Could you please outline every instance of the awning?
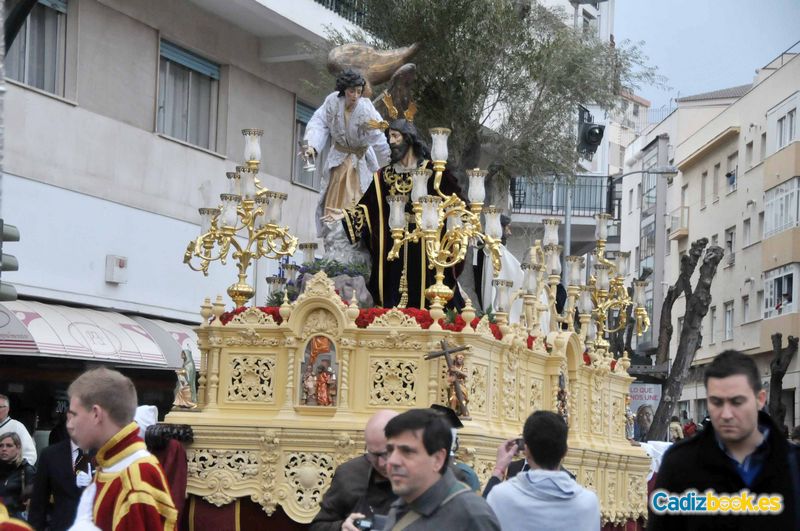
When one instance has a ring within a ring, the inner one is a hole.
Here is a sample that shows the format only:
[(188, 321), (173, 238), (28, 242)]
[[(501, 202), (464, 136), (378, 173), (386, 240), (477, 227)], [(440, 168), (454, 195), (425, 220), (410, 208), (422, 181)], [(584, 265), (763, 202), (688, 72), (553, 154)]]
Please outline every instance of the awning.
[[(152, 324), (143, 323), (147, 319), (136, 317), (140, 322), (120, 313), (48, 304), (31, 301), (13, 301), (0, 303), (0, 355), (43, 356), (113, 363), (122, 366), (133, 366), (168, 369), (182, 367), (180, 352), (183, 347), (197, 352), (196, 337), (189, 326), (152, 320)], [(150, 332), (155, 327), (166, 330), (163, 334)], [(174, 329), (178, 333), (177, 337), (168, 330)]]
[[(139, 316), (131, 317), (145, 328), (168, 355), (169, 360), (172, 356), (181, 361), (181, 352), (184, 350), (189, 350), (193, 358), (197, 370), (200, 370), (201, 356), (197, 343), (197, 336), (193, 328), (184, 324), (171, 322), (155, 319), (146, 318)], [(168, 337), (161, 337), (165, 333)]]

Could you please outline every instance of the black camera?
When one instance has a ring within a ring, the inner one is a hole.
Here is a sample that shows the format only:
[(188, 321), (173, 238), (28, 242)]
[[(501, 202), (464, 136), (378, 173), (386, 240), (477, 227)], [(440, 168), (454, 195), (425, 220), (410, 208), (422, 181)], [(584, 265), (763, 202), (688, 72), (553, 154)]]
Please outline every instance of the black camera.
[(355, 527), (360, 530), (369, 530), (373, 529), (373, 522), (369, 519), (365, 518), (363, 519), (358, 519), (353, 522)]

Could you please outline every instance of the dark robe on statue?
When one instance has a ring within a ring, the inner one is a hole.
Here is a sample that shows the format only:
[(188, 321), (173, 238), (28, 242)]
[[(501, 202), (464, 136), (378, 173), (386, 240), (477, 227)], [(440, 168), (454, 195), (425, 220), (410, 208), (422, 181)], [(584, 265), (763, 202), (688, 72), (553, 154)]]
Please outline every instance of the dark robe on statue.
[[(423, 308), (428, 305), (423, 291), (435, 282), (435, 269), (428, 269), (428, 261), (421, 242), (409, 242), (401, 247), (398, 258), (389, 262), (386, 258), (393, 245), (388, 219), (390, 210), (387, 197), (398, 193), (394, 181), (406, 179), (410, 183), (410, 174), (395, 173), (391, 166), (386, 166), (374, 174), (372, 182), (356, 206), (345, 211), (343, 222), (346, 234), (352, 243), (363, 240), (371, 256), (372, 268), (368, 288), (377, 306), (388, 308), (396, 307), (401, 301), (400, 281), (404, 265), (406, 248), (408, 253), (407, 267), (408, 307)], [(454, 291), (454, 297), (446, 306), (459, 308), (463, 306), (463, 301), (456, 284), (456, 278), (463, 264), (444, 269), (444, 283)], [(460, 197), (461, 191), (454, 177), (446, 169), (441, 176), (440, 191), (447, 196), (455, 193)], [(434, 189), (435, 173), (428, 180), (428, 195), (437, 195)], [(432, 169), (431, 161), (424, 161), (422, 167)], [(412, 205), (409, 199), (405, 212), (412, 213)], [(410, 223), (408, 231), (413, 231), (417, 225)]]

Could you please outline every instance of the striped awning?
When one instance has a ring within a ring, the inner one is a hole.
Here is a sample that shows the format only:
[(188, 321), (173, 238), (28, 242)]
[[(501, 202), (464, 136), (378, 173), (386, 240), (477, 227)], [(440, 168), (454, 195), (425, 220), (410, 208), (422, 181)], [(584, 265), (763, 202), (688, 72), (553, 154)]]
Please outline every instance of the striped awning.
[[(183, 343), (194, 344), (194, 348), (178, 343), (178, 339), (167, 333), (166, 338), (154, 336), (146, 326), (130, 317), (114, 312), (63, 306), (31, 301), (13, 301), (0, 303), (0, 355), (43, 356), (113, 363), (120, 366), (136, 366), (167, 369), (180, 368), (182, 364), (180, 353), (181, 348), (196, 350), (196, 337), (189, 326), (177, 325), (186, 336)], [(162, 322), (162, 326), (173, 324)]]

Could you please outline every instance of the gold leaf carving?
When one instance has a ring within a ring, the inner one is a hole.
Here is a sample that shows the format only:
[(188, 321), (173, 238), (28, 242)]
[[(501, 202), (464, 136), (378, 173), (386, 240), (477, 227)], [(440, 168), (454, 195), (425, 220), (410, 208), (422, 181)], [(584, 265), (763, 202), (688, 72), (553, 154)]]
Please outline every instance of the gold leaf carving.
[(324, 309), (317, 309), (312, 312), (306, 320), (301, 335), (307, 337), (319, 333), (326, 333), (332, 336), (338, 336), (338, 322), (334, 315), (329, 311)]
[(395, 308), (394, 308), (384, 314), (377, 317), (373, 321), (367, 328), (401, 328), (422, 329), (416, 320), (416, 319), (406, 314)]
[(369, 371), (373, 374), (372, 386), (370, 392), (370, 404), (383, 406), (390, 405), (415, 405), (417, 400), (416, 391), (416, 380), (418, 365), (415, 360), (391, 359), (372, 359)]
[(250, 307), (241, 313), (233, 317), (228, 324), (240, 324), (245, 325), (250, 324), (279, 326), (275, 322), (271, 315), (264, 312), (255, 307)]
[(231, 358), (230, 364), (231, 368), (231, 378), (227, 397), (229, 401), (256, 401), (264, 403), (274, 403), (274, 382), (275, 376), (273, 372), (276, 364), (276, 356), (241, 356)]

